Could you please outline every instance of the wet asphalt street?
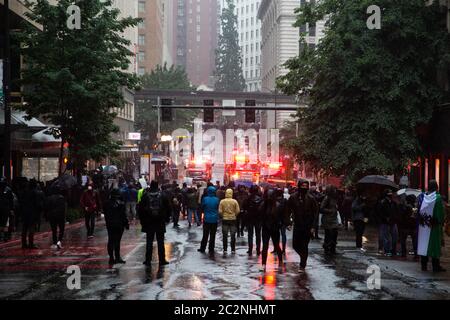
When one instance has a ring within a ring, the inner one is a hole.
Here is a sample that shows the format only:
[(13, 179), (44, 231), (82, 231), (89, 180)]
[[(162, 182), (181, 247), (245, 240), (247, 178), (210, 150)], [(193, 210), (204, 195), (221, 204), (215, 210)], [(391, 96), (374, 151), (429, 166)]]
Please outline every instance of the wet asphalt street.
[[(168, 224), (166, 236), (166, 255), (171, 264), (159, 270), (156, 255), (151, 269), (142, 265), (145, 249), (145, 236), (140, 231), (140, 225), (136, 224), (126, 231), (122, 243), (122, 254), (127, 263), (109, 268), (106, 247), (107, 237), (103, 221), (99, 221), (94, 239), (88, 240), (82, 223), (72, 225), (67, 229), (63, 250), (50, 249), (50, 234), (39, 234), (37, 242), (40, 249), (23, 251), (18, 240), (0, 245), (0, 299), (147, 299), (222, 299), (250, 300), (333, 299), (450, 299), (450, 272), (444, 273), (421, 272), (419, 263), (410, 256), (406, 260), (377, 256), (377, 238), (373, 229), (369, 229), (366, 243), (367, 253), (358, 252), (354, 246), (353, 231), (341, 231), (339, 236), (338, 253), (333, 257), (325, 257), (319, 240), (311, 241), (309, 264), (304, 274), (298, 274), (298, 257), (291, 247), (291, 232), (288, 232), (288, 247), (284, 267), (280, 269), (273, 255), (269, 254), (267, 272), (261, 272), (260, 256), (247, 257), (246, 237), (238, 238), (236, 255), (222, 256), (221, 231), (217, 235), (216, 248), (219, 253), (213, 258), (198, 252), (202, 229), (196, 226), (189, 229), (185, 220), (180, 220), (181, 227), (178, 231)], [(81, 289), (69, 290), (66, 284), (69, 275), (66, 271), (69, 265), (78, 265), (81, 271)], [(367, 269), (369, 265), (377, 265), (381, 271), (381, 288), (369, 290), (366, 282), (369, 275)], [(445, 268), (450, 268), (449, 250), (446, 246), (442, 263)]]

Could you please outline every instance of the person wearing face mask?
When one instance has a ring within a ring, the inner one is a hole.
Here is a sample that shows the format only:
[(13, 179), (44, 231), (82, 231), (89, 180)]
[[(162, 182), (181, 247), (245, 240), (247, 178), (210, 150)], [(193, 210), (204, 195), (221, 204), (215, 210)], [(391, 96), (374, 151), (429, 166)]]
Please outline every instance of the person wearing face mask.
[(308, 253), (308, 246), (314, 232), (314, 225), (318, 218), (318, 205), (316, 200), (309, 192), (309, 182), (305, 180), (300, 180), (298, 183), (298, 191), (290, 196), (287, 205), (288, 214), (292, 215), (294, 223), (293, 236), (293, 247), (294, 249), (300, 257), (300, 261), (299, 272), (304, 272), (307, 263)]
[(322, 214), (322, 225), (325, 231), (325, 237), (323, 247), (325, 251), (325, 254), (335, 254), (336, 250), (338, 231), (338, 220), (337, 213), (338, 215), (337, 204), (337, 190), (335, 186), (329, 185), (326, 189), (326, 196), (322, 202), (320, 208)]
[(85, 214), (85, 224), (86, 226), (88, 239), (94, 238), (93, 237), (95, 225), (96, 213), (100, 208), (100, 201), (99, 197), (97, 193), (93, 188), (93, 184), (91, 183), (82, 195), (80, 200), (80, 204)]

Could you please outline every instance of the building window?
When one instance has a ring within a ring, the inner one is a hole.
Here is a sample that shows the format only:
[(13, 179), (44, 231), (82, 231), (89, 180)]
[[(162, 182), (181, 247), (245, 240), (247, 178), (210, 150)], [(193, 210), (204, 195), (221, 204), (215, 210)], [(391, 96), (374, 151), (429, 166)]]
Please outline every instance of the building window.
[(145, 19), (141, 18), (143, 19), (138, 23), (138, 28), (143, 29), (145, 28)]
[(196, 41), (199, 42), (200, 42), (200, 35), (198, 34), (196, 38)]
[(141, 62), (145, 60), (145, 53), (144, 51), (140, 51), (138, 55), (138, 61)]
[(145, 35), (139, 35), (138, 38), (138, 43), (140, 46), (144, 46), (145, 44)]
[(139, 67), (138, 71), (138, 75), (141, 76), (143, 76), (145, 73), (145, 68), (143, 67)]
[(139, 1), (138, 6), (139, 13), (140, 12), (142, 13), (145, 12), (145, 1)]

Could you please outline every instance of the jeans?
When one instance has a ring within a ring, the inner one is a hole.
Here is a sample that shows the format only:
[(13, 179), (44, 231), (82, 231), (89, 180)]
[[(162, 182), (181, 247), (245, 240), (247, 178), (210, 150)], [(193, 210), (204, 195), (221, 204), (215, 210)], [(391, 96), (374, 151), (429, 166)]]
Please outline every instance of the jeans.
[(281, 264), (282, 260), (282, 252), (279, 244), (280, 238), (280, 233), (279, 229), (271, 230), (264, 227), (262, 229), (262, 239), (263, 243), (262, 254), (262, 265), (266, 265), (268, 253), (269, 243), (271, 237), (272, 239), (274, 249), (278, 256), (278, 259)]
[(209, 223), (205, 222), (203, 225), (203, 238), (202, 236), (200, 251), (205, 251), (206, 250), (206, 246), (209, 238), (209, 252), (210, 254), (214, 252), (215, 245), (215, 241), (218, 223)]
[(239, 237), (244, 235), (244, 228), (245, 226), (242, 217), (242, 212), (237, 216), (236, 223), (236, 224), (238, 236)]
[(396, 247), (397, 249), (398, 230), (396, 225), (384, 224), (381, 225), (383, 244), (384, 252), (388, 254), (396, 255), (397, 252)]
[(256, 240), (256, 251), (258, 255), (260, 254), (261, 250), (261, 226), (260, 222), (257, 222), (253, 223), (249, 223), (247, 227), (248, 229), (248, 242), (249, 254), (251, 254), (253, 249), (253, 236), (255, 232)]
[(223, 242), (223, 251), (226, 252), (228, 247), (228, 233), (232, 234), (231, 235), (231, 251), (233, 252), (235, 251), (236, 237), (237, 228), (236, 227), (236, 220), (223, 220), (222, 224)]
[(96, 216), (96, 213), (94, 212), (85, 212), (85, 223), (87, 231), (87, 236), (93, 236), (94, 232)]
[(188, 215), (188, 221), (190, 226), (192, 222), (192, 218), (194, 215), (195, 223), (199, 224), (197, 223), (199, 223), (197, 212), (197, 209), (189, 208), (187, 209)]
[(146, 257), (145, 261), (149, 263), (151, 263), (152, 259), (153, 249), (153, 242), (156, 234), (157, 245), (158, 249), (158, 255), (159, 261), (160, 263), (165, 261), (165, 257), (164, 236), (164, 231), (158, 231), (152, 230), (148, 232), (147, 231), (146, 248)]
[(121, 259), (120, 250), (120, 246), (121, 240), (124, 230), (123, 228), (109, 228), (108, 230), (107, 228), (108, 236), (108, 241), (107, 248), (109, 256), (111, 260), (114, 260), (114, 254), (115, 256), (115, 260), (117, 260)]
[(378, 251), (384, 251), (383, 233), (383, 229), (382, 225), (379, 225), (378, 228)]
[[(440, 265), (440, 259), (438, 258), (432, 258), (432, 265), (433, 271), (437, 271), (439, 270), (441, 266)], [(421, 262), (422, 270), (426, 270), (428, 265), (429, 257), (427, 256), (421, 256)]]
[[(56, 245), (58, 241), (62, 241), (63, 239), (65, 227), (65, 220), (64, 218), (60, 218), (58, 219), (50, 219), (50, 224), (52, 232), (52, 240), (54, 245)], [(58, 232), (58, 227), (59, 229), (59, 235)]]
[(356, 248), (362, 248), (362, 240), (365, 229), (365, 222), (362, 220), (355, 220), (353, 223), (355, 231), (356, 237)]
[(128, 218), (130, 221), (135, 219), (136, 215), (136, 202), (126, 202), (126, 214)]
[(325, 249), (325, 253), (332, 253), (332, 254), (336, 252), (337, 239), (338, 235), (338, 229), (336, 228), (332, 229), (325, 229), (325, 237), (323, 247)]
[(417, 255), (417, 244), (418, 238), (417, 230), (414, 228), (399, 228), (399, 239), (401, 247), (401, 253), (404, 258), (407, 254), (407, 246), (406, 244), (408, 236), (411, 236), (413, 245), (413, 250), (415, 255)]

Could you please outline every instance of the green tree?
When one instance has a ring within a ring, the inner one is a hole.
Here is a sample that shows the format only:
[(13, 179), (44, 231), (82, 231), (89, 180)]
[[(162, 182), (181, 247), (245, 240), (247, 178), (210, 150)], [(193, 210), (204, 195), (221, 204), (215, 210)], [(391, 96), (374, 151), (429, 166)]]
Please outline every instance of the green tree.
[(218, 91), (233, 91), (240, 92), (245, 90), (245, 80), (243, 76), (241, 52), (238, 40), (237, 23), (237, 17), (234, 12), (235, 8), (232, 0), (227, 0), (227, 5), (223, 10), (221, 17), (221, 25), (222, 31), (219, 36), (218, 47), (216, 51), (216, 69), (215, 74), (216, 78), (215, 89)]
[[(155, 69), (141, 77), (140, 81), (142, 88), (168, 90), (193, 90), (185, 70), (180, 66), (172, 65), (169, 69), (165, 63), (163, 66), (158, 65)], [(158, 115), (156, 109), (152, 107), (155, 102), (138, 103), (136, 110), (135, 125), (139, 132), (140, 131), (144, 138), (141, 145), (148, 146), (155, 144), (157, 141), (157, 120)], [(173, 109), (174, 121), (168, 122), (161, 122), (161, 132), (164, 134), (171, 134), (174, 129), (181, 128), (191, 129), (193, 121), (197, 114), (196, 110), (180, 109)]]
[(441, 102), (444, 94), (439, 84), (437, 75), (439, 70), (448, 70), (450, 59), (450, 39), (445, 26), (446, 13), (436, 0), (428, 7), (423, 0), (381, 0), (376, 3), (382, 8), (381, 29), (369, 30), (365, 23), (369, 16), (365, 11), (374, 2), (370, 0), (324, 0), (315, 5), (305, 5), (297, 10), (298, 16), (296, 27), (327, 17), (325, 36), (316, 50), (306, 47), (303, 34), (301, 44), (302, 49), (298, 57), (289, 60), (284, 66), (290, 70), (288, 74), (279, 78), (277, 84), (286, 94), (294, 94), (308, 101), (309, 108), (299, 110), (297, 114), (300, 127), (299, 139), (291, 139), (289, 144), (296, 152), (299, 159), (310, 162), (315, 170), (323, 169), (327, 174), (346, 175), (348, 180), (353, 181), (366, 174), (390, 174), (400, 172), (410, 159), (416, 159), (421, 151), (416, 128), (430, 120), (433, 108)]
[[(137, 78), (126, 72), (132, 52), (126, 47), (131, 43), (121, 35), (128, 28), (137, 25), (138, 19), (129, 18), (119, 19), (119, 10), (111, 7), (113, 1), (91, 0), (80, 1), (60, 0), (55, 6), (44, 0), (27, 3), (31, 10), (26, 14), (31, 21), (43, 26), (42, 31), (27, 23), (17, 35), (17, 40), (21, 45), (20, 50), (26, 66), (22, 73), (21, 85), (27, 86), (24, 95), (26, 103), (21, 108), (31, 117), (42, 116), (59, 128), (57, 136), (68, 142), (71, 159), (76, 169), (81, 169), (87, 159), (99, 160), (105, 156), (113, 154), (119, 146), (113, 139), (111, 133), (117, 132), (117, 128), (113, 123), (115, 116), (112, 108), (122, 108), (124, 104), (121, 87), (133, 87), (137, 82)], [(67, 8), (74, 3), (79, 6), (81, 13), (81, 29), (68, 29), (67, 24), (68, 19)]]

